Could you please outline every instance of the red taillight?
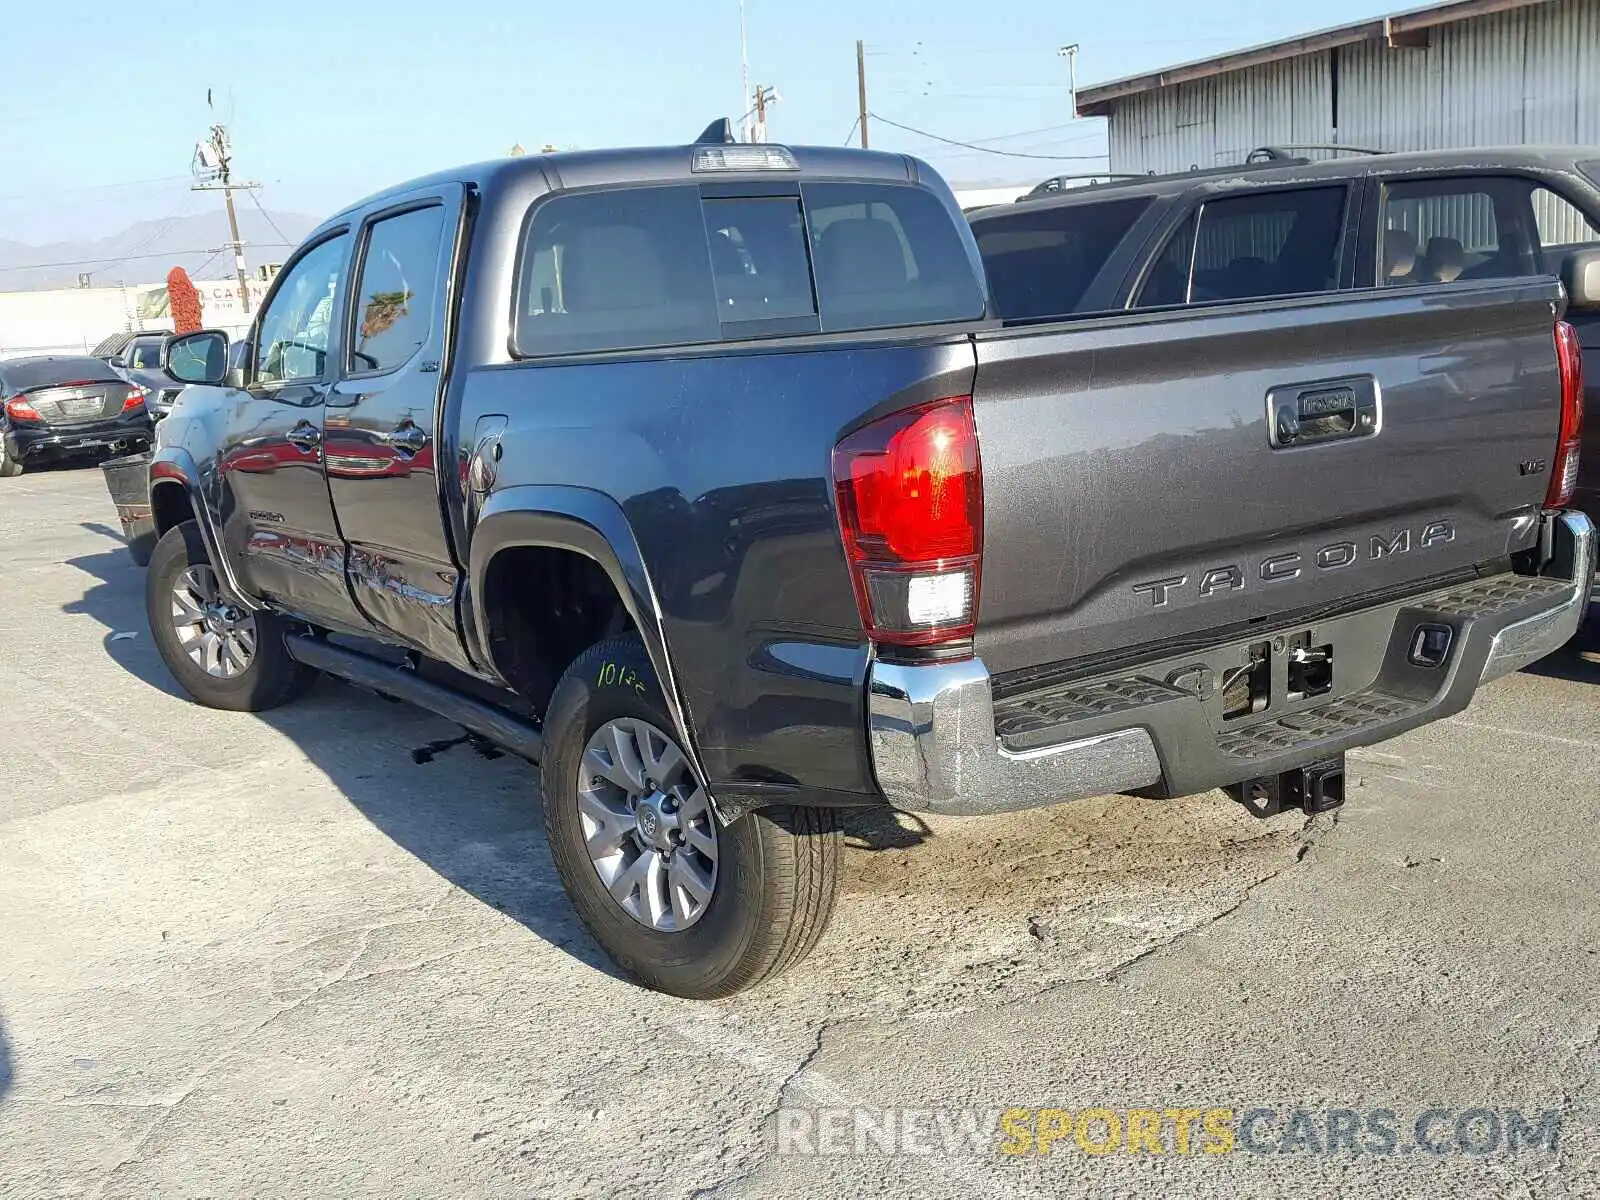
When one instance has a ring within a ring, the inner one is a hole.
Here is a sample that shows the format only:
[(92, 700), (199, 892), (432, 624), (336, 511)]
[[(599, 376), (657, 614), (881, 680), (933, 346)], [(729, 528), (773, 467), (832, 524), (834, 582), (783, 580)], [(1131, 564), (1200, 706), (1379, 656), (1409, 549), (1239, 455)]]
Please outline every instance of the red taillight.
[(1555, 327), (1555, 340), (1559, 370), (1561, 396), (1560, 413), (1560, 429), (1546, 502), (1547, 508), (1561, 508), (1571, 501), (1578, 475), (1584, 403), (1584, 386), (1582, 354), (1577, 332), (1573, 325), (1560, 320)]
[(138, 385), (129, 385), (122, 411), (127, 412), (135, 410), (143, 406), (146, 402), (149, 393), (148, 389)]
[(912, 646), (939, 644), (971, 637), (975, 626), (979, 595), (983, 519), (981, 467), (971, 398), (963, 395), (886, 416), (852, 434), (834, 448), (833, 467), (839, 521), (863, 624), (874, 642)]
[(5, 402), (5, 410), (13, 419), (27, 421), (37, 421), (41, 419), (37, 411), (23, 397), (17, 397)]

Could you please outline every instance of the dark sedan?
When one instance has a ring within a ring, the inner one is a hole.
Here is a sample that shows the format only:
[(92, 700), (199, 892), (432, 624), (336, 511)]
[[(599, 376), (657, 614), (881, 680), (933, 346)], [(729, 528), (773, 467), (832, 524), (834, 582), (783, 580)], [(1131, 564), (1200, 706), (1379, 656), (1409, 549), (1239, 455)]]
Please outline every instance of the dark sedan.
[(0, 361), (0, 477), (19, 475), (26, 465), (71, 456), (120, 454), (150, 446), (153, 421), (146, 407), (147, 389), (120, 376), (112, 367), (97, 358), (76, 355), (19, 358)]

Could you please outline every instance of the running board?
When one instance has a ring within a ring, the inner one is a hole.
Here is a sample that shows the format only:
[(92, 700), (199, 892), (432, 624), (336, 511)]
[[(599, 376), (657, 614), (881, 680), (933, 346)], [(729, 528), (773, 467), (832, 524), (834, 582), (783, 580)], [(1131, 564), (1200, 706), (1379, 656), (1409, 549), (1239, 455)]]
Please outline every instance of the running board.
[(538, 763), (542, 749), (542, 734), (539, 726), (496, 707), (421, 677), (408, 665), (396, 665), (318, 638), (301, 635), (284, 639), (290, 655), (304, 665), (388, 697), (420, 707), (454, 723), (534, 763)]

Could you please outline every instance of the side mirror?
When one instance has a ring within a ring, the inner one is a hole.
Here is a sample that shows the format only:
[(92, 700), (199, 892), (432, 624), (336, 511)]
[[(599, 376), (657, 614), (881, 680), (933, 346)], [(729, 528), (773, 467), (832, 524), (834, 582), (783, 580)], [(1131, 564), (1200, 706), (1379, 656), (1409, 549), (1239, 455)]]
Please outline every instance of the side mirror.
[(1569, 308), (1579, 310), (1600, 310), (1600, 248), (1575, 251), (1565, 257), (1561, 269), (1561, 279), (1567, 294)]
[(162, 370), (184, 384), (221, 385), (226, 380), (227, 368), (228, 334), (218, 330), (205, 330), (169, 339), (163, 349), (161, 359)]
[(127, 362), (125, 358), (122, 354), (118, 354), (108, 359), (108, 365), (114, 368), (122, 369), (127, 367)]

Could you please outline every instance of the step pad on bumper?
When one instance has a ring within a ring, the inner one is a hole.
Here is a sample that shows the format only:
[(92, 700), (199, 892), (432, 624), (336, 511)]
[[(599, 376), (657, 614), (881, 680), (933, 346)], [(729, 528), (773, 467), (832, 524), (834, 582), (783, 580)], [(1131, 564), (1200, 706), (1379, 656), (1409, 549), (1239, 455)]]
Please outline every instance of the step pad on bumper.
[[(1142, 673), (1122, 677), (1060, 684), (998, 700), (994, 706), (996, 735), (1008, 750), (1019, 753), (1101, 732), (1107, 728), (1132, 726), (1159, 720), (1154, 706), (1195, 703), (1195, 696)], [(1432, 696), (1398, 694), (1383, 689), (1381, 678), (1369, 688), (1247, 726), (1215, 732), (1215, 751), (1229, 758), (1255, 759), (1314, 745), (1370, 727), (1389, 724), (1430, 705)], [(1398, 607), (1452, 623), (1484, 618), (1501, 618), (1520, 609), (1535, 610), (1572, 591), (1570, 580), (1502, 575), (1416, 597)], [(1180, 660), (1149, 668), (1152, 675), (1166, 675)]]
[(995, 706), (996, 732), (1003, 742), (1010, 744), (1037, 732), (1094, 718), (1118, 715), (1164, 701), (1189, 697), (1185, 693), (1140, 675), (1098, 682), (1058, 686), (1042, 692), (1022, 695), (997, 702)]
[(1321, 707), (1292, 714), (1274, 720), (1221, 734), (1217, 739), (1217, 747), (1223, 753), (1234, 758), (1253, 759), (1315, 745), (1369, 727), (1387, 723), (1425, 706), (1427, 700), (1411, 700), (1372, 689), (1331, 702)]
[(1536, 600), (1552, 598), (1571, 590), (1571, 581), (1523, 576), (1500, 576), (1444, 593), (1424, 598), (1415, 605), (1445, 616), (1467, 618), (1501, 614)]

